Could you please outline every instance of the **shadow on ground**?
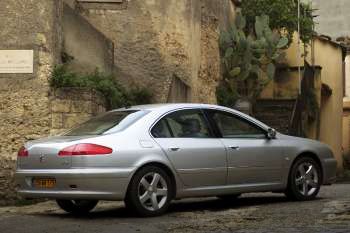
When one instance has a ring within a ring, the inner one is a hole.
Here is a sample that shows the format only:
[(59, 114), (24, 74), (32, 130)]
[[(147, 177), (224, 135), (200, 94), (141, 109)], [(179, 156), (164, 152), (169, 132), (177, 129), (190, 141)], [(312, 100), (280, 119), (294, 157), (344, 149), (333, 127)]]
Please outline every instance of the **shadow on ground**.
[[(264, 196), (260, 197), (243, 197), (229, 201), (215, 198), (187, 199), (179, 201), (175, 201), (171, 204), (169, 208), (168, 213), (160, 217), (168, 217), (178, 213), (187, 212), (200, 212), (207, 211), (212, 212), (223, 211), (231, 209), (236, 209), (255, 206), (271, 205), (292, 202), (284, 196)], [(89, 219), (87, 220), (96, 219), (119, 218), (138, 218), (136, 216), (123, 206), (113, 208), (114, 203), (110, 202), (109, 208), (103, 209), (98, 209), (86, 215), (82, 216), (75, 216), (71, 214), (59, 213), (46, 213), (34, 214), (36, 215), (59, 218), (70, 218)], [(320, 200), (322, 198), (319, 198), (314, 201)]]

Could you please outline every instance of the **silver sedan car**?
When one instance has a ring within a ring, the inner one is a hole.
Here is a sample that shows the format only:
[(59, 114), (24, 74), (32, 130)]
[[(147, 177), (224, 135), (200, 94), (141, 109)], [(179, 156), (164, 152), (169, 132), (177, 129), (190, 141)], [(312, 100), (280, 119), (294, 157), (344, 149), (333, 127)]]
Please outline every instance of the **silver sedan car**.
[(141, 216), (154, 216), (164, 213), (172, 200), (191, 197), (216, 196), (223, 199), (235, 199), (242, 193), (271, 191), (285, 193), (289, 198), (302, 201), (314, 199), (318, 193), (322, 184), (330, 184), (335, 181), (336, 171), (336, 161), (329, 147), (317, 141), (289, 136), (278, 133), (273, 129), (253, 118), (235, 110), (215, 105), (193, 104), (160, 104), (152, 105), (136, 106), (114, 110), (94, 118), (61, 135), (28, 142), (18, 152), (16, 178), (19, 193), (26, 198), (48, 198), (55, 199), (60, 207), (67, 212), (78, 214), (86, 213), (93, 209), (99, 200), (124, 200), (125, 205)]

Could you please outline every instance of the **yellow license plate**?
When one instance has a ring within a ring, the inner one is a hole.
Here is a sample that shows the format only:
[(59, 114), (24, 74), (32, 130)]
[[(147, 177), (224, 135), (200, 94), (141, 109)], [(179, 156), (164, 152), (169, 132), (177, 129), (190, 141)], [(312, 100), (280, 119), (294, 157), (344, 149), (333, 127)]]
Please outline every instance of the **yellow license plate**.
[(54, 178), (35, 178), (33, 181), (35, 187), (38, 188), (51, 188), (55, 187), (56, 181)]

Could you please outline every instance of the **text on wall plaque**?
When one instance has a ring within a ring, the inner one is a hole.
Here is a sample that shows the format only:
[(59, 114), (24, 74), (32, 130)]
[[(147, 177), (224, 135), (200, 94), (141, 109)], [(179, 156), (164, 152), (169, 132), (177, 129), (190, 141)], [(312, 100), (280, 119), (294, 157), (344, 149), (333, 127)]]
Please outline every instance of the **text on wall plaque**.
[(31, 74), (33, 73), (34, 55), (34, 54), (33, 50), (0, 50), (0, 73), (4, 74), (8, 73), (9, 74), (22, 73), (22, 74), (26, 73)]

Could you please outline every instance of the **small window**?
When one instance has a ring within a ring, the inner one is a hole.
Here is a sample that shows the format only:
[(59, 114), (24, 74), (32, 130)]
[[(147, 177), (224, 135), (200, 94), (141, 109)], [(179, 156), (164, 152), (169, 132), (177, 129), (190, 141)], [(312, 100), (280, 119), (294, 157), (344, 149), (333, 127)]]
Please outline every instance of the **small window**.
[(170, 136), (177, 138), (207, 138), (211, 137), (210, 131), (204, 116), (200, 110), (181, 110), (170, 114), (166, 116), (160, 121), (156, 124), (152, 130), (152, 135), (155, 137), (161, 137), (165, 138)]
[(265, 138), (265, 132), (259, 127), (239, 117), (229, 113), (217, 111), (209, 111), (209, 114), (211, 118), (215, 123), (223, 138)]

